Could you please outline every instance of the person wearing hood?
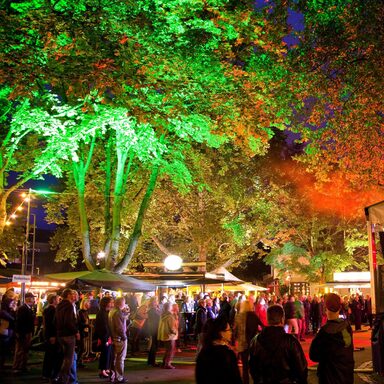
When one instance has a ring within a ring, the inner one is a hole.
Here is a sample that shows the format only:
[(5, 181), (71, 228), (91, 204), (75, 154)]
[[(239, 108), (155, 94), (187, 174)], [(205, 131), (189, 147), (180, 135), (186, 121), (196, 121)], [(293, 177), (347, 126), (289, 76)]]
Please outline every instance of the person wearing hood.
[(251, 342), (249, 366), (251, 375), (254, 383), (261, 384), (274, 383), (295, 384), (307, 384), (307, 362), (301, 346), (297, 338), (290, 334), (285, 333), (284, 328), (284, 309), (279, 305), (271, 305), (267, 311), (267, 316), (268, 326), (263, 329), (260, 334), (256, 335)]
[(319, 384), (353, 384), (354, 380), (353, 374), (354, 370), (353, 345), (352, 329), (349, 322), (339, 317), (339, 313), (342, 303), (340, 296), (334, 293), (329, 293), (325, 299), (325, 308), (328, 321), (320, 330), (311, 343), (309, 354), (311, 360), (319, 363), (317, 373), (319, 380)]

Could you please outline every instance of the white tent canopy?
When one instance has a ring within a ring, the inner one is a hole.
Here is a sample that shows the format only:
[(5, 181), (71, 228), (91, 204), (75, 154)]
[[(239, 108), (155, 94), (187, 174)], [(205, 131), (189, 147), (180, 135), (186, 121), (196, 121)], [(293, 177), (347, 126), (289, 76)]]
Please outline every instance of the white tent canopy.
[(224, 280), (242, 283), (243, 281), (235, 276), (231, 273), (225, 268), (223, 267), (219, 267), (210, 272), (205, 274), (205, 277), (214, 279), (220, 277), (224, 277)]
[(210, 272), (205, 275), (206, 278), (216, 278), (220, 276), (225, 280), (233, 283), (229, 286), (225, 286), (225, 282), (222, 283), (222, 287), (227, 291), (266, 291), (267, 288), (251, 284), (252, 283), (247, 283), (237, 277), (228, 271), (225, 267), (221, 266), (221, 267), (217, 268)]

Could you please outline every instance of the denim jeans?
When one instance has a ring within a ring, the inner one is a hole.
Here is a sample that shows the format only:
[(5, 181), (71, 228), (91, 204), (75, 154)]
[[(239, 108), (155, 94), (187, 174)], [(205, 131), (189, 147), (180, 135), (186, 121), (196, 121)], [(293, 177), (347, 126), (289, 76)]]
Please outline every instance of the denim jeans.
[[(59, 376), (61, 380), (64, 384), (73, 383), (77, 382), (76, 376), (75, 378), (74, 371), (76, 371), (76, 362), (75, 355), (76, 337), (74, 336), (65, 336), (57, 338), (62, 348), (63, 352), (63, 361), (60, 372)], [(73, 363), (75, 365), (73, 368)]]

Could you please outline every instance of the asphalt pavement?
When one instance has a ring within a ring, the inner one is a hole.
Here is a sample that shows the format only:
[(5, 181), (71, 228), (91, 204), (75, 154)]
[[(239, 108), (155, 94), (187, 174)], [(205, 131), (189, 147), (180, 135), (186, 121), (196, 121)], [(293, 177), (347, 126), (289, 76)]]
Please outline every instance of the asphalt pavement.
[[(170, 370), (154, 367), (148, 367), (146, 363), (146, 353), (141, 353), (136, 357), (127, 357), (125, 364), (126, 377), (129, 383), (135, 384), (144, 383), (159, 384), (163, 383), (174, 384), (190, 384), (195, 383), (194, 377), (195, 359), (195, 350), (193, 348), (183, 348), (176, 353), (173, 364), (177, 369)], [(365, 326), (362, 332), (354, 332), (355, 358), (355, 384), (384, 384), (384, 377), (380, 376), (373, 372), (370, 339), (371, 331)], [(40, 384), (44, 383), (41, 376), (41, 372), (43, 352), (35, 351), (31, 351), (28, 367), (30, 372), (18, 375), (13, 375), (9, 361), (6, 366), (6, 370), (0, 374), (0, 383), (5, 384)], [(108, 383), (108, 380), (98, 378), (97, 360), (86, 362), (86, 367), (78, 369), (79, 384), (104, 383)], [(309, 366), (309, 384), (317, 384), (316, 367), (315, 363), (311, 362), (308, 357), (308, 351), (312, 338), (310, 335), (302, 344), (303, 348), (308, 360)], [(162, 351), (160, 350), (157, 356), (159, 362), (161, 361)]]

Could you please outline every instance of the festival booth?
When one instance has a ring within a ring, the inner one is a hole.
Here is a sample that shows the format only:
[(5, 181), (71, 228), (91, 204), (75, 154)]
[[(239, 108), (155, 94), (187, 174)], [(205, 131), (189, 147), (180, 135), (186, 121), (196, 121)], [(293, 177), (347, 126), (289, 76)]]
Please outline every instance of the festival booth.
[(327, 282), (323, 284), (313, 284), (313, 289), (316, 294), (326, 294), (332, 292), (334, 292), (342, 296), (354, 294), (365, 295), (369, 294), (371, 296), (370, 271), (356, 271), (354, 272), (338, 272), (333, 274), (333, 280)]
[[(50, 290), (63, 288), (66, 285), (62, 282), (51, 281), (44, 276), (34, 275), (20, 275), (20, 271), (12, 268), (1, 269), (2, 274), (0, 278), (0, 292), (4, 292), (12, 287), (16, 294), (21, 294), (21, 283), (24, 282), (25, 283), (26, 291), (31, 291), (38, 297)], [(22, 276), (25, 280), (17, 279)]]
[(92, 271), (80, 271), (45, 275), (49, 279), (65, 282), (67, 286), (70, 285), (74, 286), (77, 283), (83, 283), (93, 287), (97, 287), (110, 290), (132, 292), (148, 292), (156, 290), (156, 286), (152, 284), (142, 281), (133, 277), (108, 271), (104, 270), (96, 270)]
[(365, 212), (367, 223), (369, 254), (370, 280), (372, 295), (372, 311), (375, 316), (375, 322), (371, 337), (372, 345), (372, 359), (374, 371), (382, 375), (384, 374), (384, 266), (383, 262), (384, 244), (384, 200), (365, 208)]

